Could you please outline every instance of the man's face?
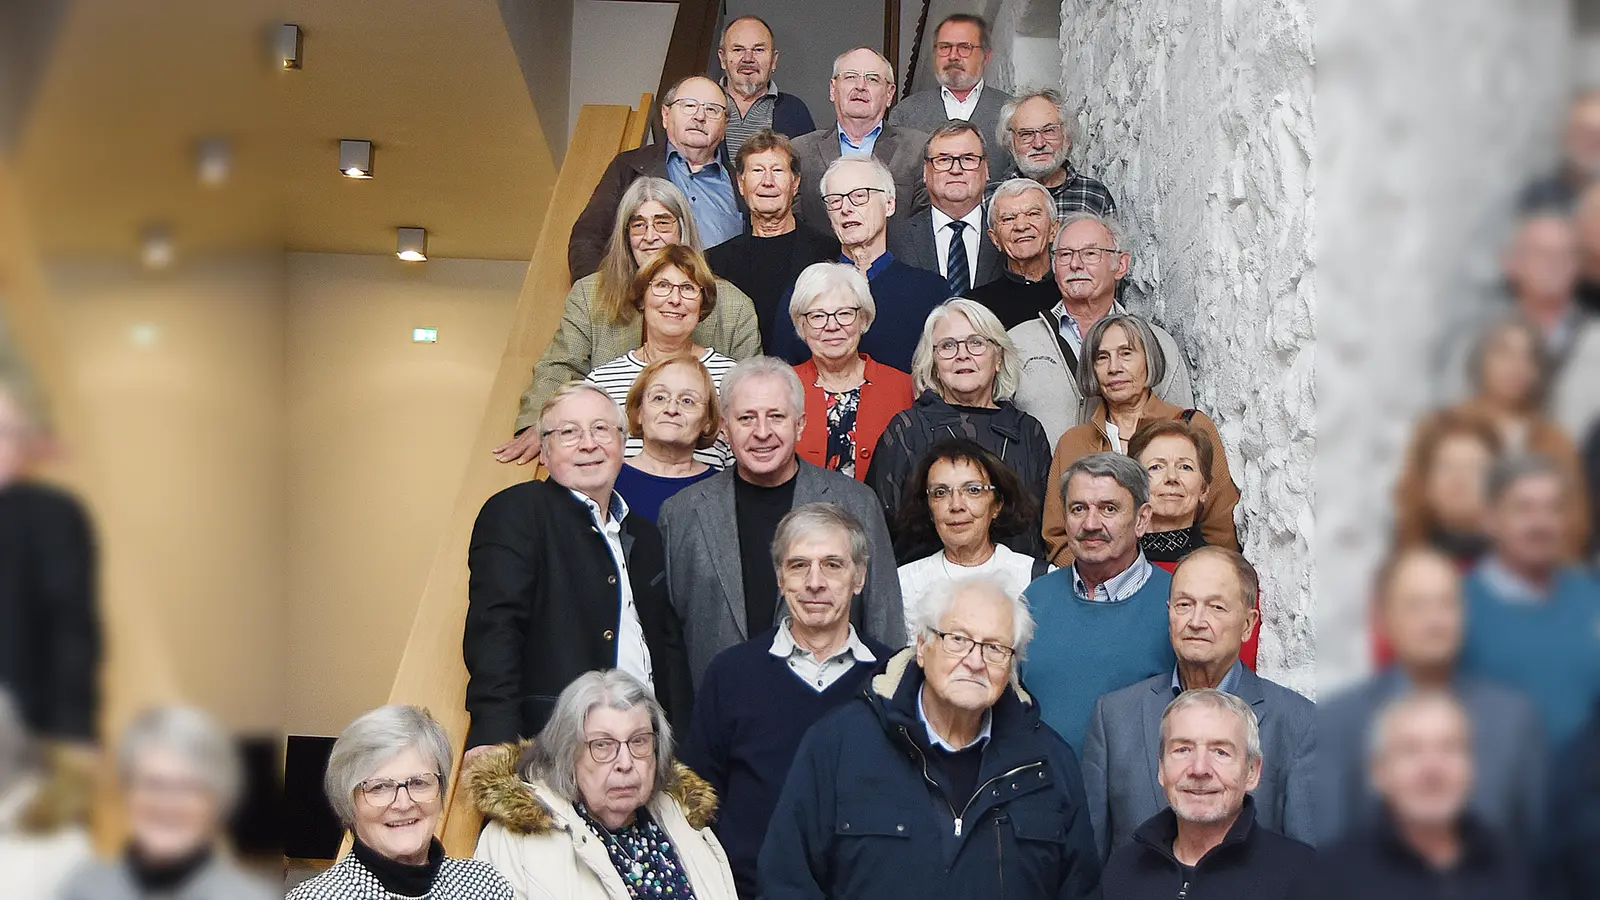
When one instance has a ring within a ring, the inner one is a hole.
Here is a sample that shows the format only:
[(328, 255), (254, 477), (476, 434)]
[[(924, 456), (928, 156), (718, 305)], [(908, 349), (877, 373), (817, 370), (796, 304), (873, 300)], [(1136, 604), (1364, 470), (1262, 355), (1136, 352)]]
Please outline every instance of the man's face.
[(741, 475), (753, 483), (764, 483), (784, 474), (794, 465), (796, 443), (805, 423), (803, 411), (794, 408), (788, 385), (778, 377), (755, 374), (738, 382), (726, 410), (726, 431)]
[(860, 246), (873, 242), (883, 234), (887, 218), (894, 213), (895, 200), (880, 188), (868, 162), (850, 160), (838, 166), (826, 179), (826, 191), (842, 200), (838, 209), (828, 208), (827, 212), (836, 237), (844, 247)]
[(1570, 112), (1564, 143), (1564, 151), (1569, 163), (1581, 177), (1589, 179), (1600, 177), (1600, 95), (1590, 94), (1574, 104)]
[(1216, 824), (1233, 818), (1242, 809), (1245, 795), (1260, 783), (1261, 761), (1250, 762), (1247, 755), (1245, 724), (1234, 713), (1202, 704), (1180, 709), (1169, 717), (1163, 734), (1158, 779), (1173, 810), (1180, 820), (1195, 824)]
[(1130, 564), (1138, 552), (1138, 538), (1148, 530), (1151, 513), (1148, 504), (1135, 508), (1132, 494), (1112, 477), (1075, 473), (1068, 482), (1065, 500), (1068, 544), (1078, 562), (1095, 565), (1126, 559)]
[(1413, 553), (1397, 563), (1381, 598), (1380, 625), (1396, 660), (1401, 666), (1435, 668), (1452, 665), (1457, 658), (1463, 634), (1463, 614), (1459, 590), (1459, 576), (1451, 560), (1435, 553)]
[(841, 528), (827, 527), (790, 541), (780, 564), (779, 577), (780, 589), (791, 618), (804, 627), (815, 630), (830, 629), (848, 618), (852, 598), (864, 588), (867, 567), (856, 565), (852, 558), (848, 532)]
[(777, 63), (778, 55), (772, 36), (759, 21), (752, 19), (740, 19), (729, 26), (718, 49), (718, 59), (730, 86), (743, 96), (758, 96), (767, 90)]
[(1059, 230), (1054, 243), (1053, 271), (1062, 296), (1074, 305), (1109, 306), (1115, 295), (1116, 283), (1128, 273), (1129, 255), (1114, 248), (1114, 238), (1100, 222), (1085, 220), (1070, 223)]
[(1563, 560), (1568, 540), (1568, 513), (1563, 480), (1554, 474), (1539, 474), (1522, 477), (1504, 489), (1490, 512), (1490, 532), (1496, 554), (1516, 569), (1531, 572), (1553, 572)]
[(725, 136), (727, 98), (719, 85), (707, 78), (694, 78), (681, 85), (672, 105), (663, 109), (663, 125), (672, 144), (681, 150), (707, 150), (721, 143)]
[(935, 35), (934, 60), (936, 78), (941, 85), (955, 92), (969, 92), (983, 77), (984, 70), (992, 55), (992, 51), (983, 47), (981, 33), (975, 24), (964, 22), (948, 22)]
[(1056, 229), (1053, 199), (1040, 190), (1031, 190), (1001, 197), (994, 201), (989, 228), (989, 237), (1009, 259), (1017, 262), (1032, 260), (1049, 251)]
[(1474, 777), (1470, 724), (1458, 711), (1443, 703), (1420, 703), (1387, 719), (1387, 730), (1372, 764), (1372, 784), (1401, 825), (1445, 827), (1455, 823), (1467, 803)]
[(844, 57), (838, 62), (837, 73), (830, 81), (829, 99), (834, 104), (839, 121), (851, 120), (863, 122), (873, 122), (882, 118), (894, 94), (895, 86), (888, 70), (875, 53), (865, 49), (857, 49)]
[(924, 162), (924, 179), (933, 205), (946, 213), (964, 213), (981, 201), (988, 178), (988, 166), (981, 139), (971, 131), (933, 139), (926, 147)]
[(1056, 105), (1043, 97), (1036, 97), (1019, 104), (1010, 123), (1010, 150), (1018, 171), (1025, 177), (1040, 180), (1062, 169), (1070, 153), (1071, 145)]
[(1561, 298), (1568, 297), (1574, 289), (1579, 271), (1579, 255), (1575, 230), (1568, 220), (1555, 216), (1543, 216), (1530, 219), (1522, 224), (1505, 262), (1506, 275), (1515, 294), (1545, 298), (1550, 297)]
[(1202, 555), (1185, 561), (1174, 573), (1168, 602), (1170, 639), (1178, 660), (1186, 664), (1200, 666), (1230, 664), (1238, 658), (1241, 646), (1257, 625), (1258, 612), (1246, 604), (1237, 573), (1226, 561), (1210, 555)]
[[(953, 707), (971, 712), (980, 712), (993, 706), (1010, 679), (1015, 657), (1003, 664), (985, 662), (982, 648), (975, 643), (959, 658), (945, 648), (945, 642), (935, 635), (924, 633), (917, 636), (916, 662), (923, 668), (929, 689), (939, 698)], [(962, 588), (937, 626), (941, 633), (961, 635), (973, 641), (1012, 647), (1015, 639), (1015, 626), (1011, 601), (997, 591), (980, 583)]]
[[(540, 423), (543, 458), (553, 480), (565, 487), (597, 500), (609, 496), (622, 463), (623, 445), (618, 424), (619, 412), (614, 402), (592, 391), (582, 391), (567, 398), (552, 408)], [(576, 436), (576, 442), (568, 446), (561, 436), (564, 431)], [(610, 440), (596, 440), (599, 435), (608, 435)]]
[(786, 153), (777, 149), (748, 154), (739, 180), (740, 191), (752, 213), (764, 216), (783, 217), (789, 214), (800, 187), (800, 177), (793, 167), (791, 157)]

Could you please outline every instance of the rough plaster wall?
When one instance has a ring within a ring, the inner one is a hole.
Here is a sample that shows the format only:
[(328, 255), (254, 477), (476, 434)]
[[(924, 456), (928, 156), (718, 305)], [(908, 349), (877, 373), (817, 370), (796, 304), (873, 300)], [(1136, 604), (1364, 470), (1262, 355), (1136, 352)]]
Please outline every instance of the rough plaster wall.
[(1315, 428), (1313, 377), (1315, 314), (1312, 275), (1312, 23), (1304, 0), (1066, 0), (1061, 8), (1063, 79), (1068, 96), (1084, 108), (1079, 161), (1109, 183), (1134, 233), (1129, 305), (1174, 331), (1191, 362), (1200, 406), (1217, 420), (1242, 495), (1240, 529), (1245, 552), (1261, 571), (1266, 605), (1260, 657), (1262, 674), (1310, 694), (1315, 690), (1312, 559)]

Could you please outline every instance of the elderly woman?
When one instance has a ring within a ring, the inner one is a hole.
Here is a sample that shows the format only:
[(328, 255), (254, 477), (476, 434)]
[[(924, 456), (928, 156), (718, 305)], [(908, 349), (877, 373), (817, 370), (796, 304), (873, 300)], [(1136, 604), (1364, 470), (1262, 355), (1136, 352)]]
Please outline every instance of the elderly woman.
[(1484, 418), (1465, 409), (1439, 411), (1419, 423), (1396, 485), (1396, 536), (1399, 549), (1429, 546), (1444, 553), (1466, 568), (1475, 563), (1488, 550), (1486, 489), (1489, 470), (1501, 454), (1501, 434)]
[[(1020, 378), (1020, 361), (1014, 344), (992, 312), (975, 301), (955, 297), (937, 306), (926, 320), (914, 357), (912, 380), (919, 394), (912, 407), (897, 414), (879, 440), (865, 482), (878, 494), (887, 521), (894, 523), (912, 473), (932, 445), (946, 438), (968, 438), (988, 450), (1013, 471), (1036, 507), (1046, 494), (1050, 450), (1042, 424), (1010, 402)], [(1030, 556), (1039, 553), (1038, 535), (1027, 533), (1006, 538), (1008, 547)], [(916, 557), (897, 553), (897, 561), (903, 564)]]
[(866, 278), (852, 265), (818, 262), (803, 270), (796, 282), (789, 306), (790, 321), (811, 351), (810, 359), (794, 367), (805, 390), (805, 412), (808, 425), (797, 443), (797, 455), (809, 462), (865, 481), (873, 449), (893, 416), (912, 405), (912, 384), (909, 374), (877, 362), (858, 349), (877, 312)]
[(995, 539), (1037, 532), (1038, 508), (1033, 497), (1022, 486), (1016, 474), (989, 451), (969, 439), (944, 439), (929, 449), (915, 469), (898, 514), (898, 530), (907, 554), (916, 558), (898, 568), (903, 601), (910, 635), (922, 600), (934, 590), (958, 580), (983, 575), (993, 578), (1011, 594), (1020, 595), (1030, 582), (1051, 568), (1042, 560), (1014, 551)]
[(134, 719), (123, 734), (116, 760), (129, 836), (125, 850), (117, 861), (82, 868), (69, 882), (61, 895), (64, 900), (131, 900), (153, 896), (184, 898), (265, 900), (276, 893), (241, 870), (222, 851), (225, 829), (241, 790), (241, 764), (229, 735), (208, 715), (192, 708), (169, 706), (148, 710)]
[[(1097, 398), (1086, 422), (1068, 430), (1057, 444), (1048, 475), (1050, 484), (1059, 484), (1062, 473), (1076, 460), (1097, 452), (1129, 453), (1129, 442), (1140, 428), (1152, 422), (1176, 419), (1191, 423), (1207, 435), (1215, 450), (1209, 470), (1210, 491), (1201, 516), (1201, 533), (1207, 543), (1238, 550), (1233, 512), (1240, 495), (1231, 478), (1215, 424), (1205, 414), (1193, 409), (1179, 409), (1155, 394), (1149, 386), (1164, 380), (1167, 363), (1150, 323), (1141, 316), (1115, 312), (1097, 321), (1084, 337), (1077, 373), (1078, 386), (1084, 397)], [(1061, 567), (1072, 563), (1065, 526), (1065, 511), (1060, 491), (1051, 491), (1044, 500), (1043, 535), (1050, 561)]]
[[(596, 368), (643, 344), (642, 323), (631, 296), (636, 274), (652, 255), (668, 245), (683, 244), (698, 254), (703, 248), (683, 193), (665, 178), (645, 177), (634, 181), (624, 194), (600, 270), (575, 282), (567, 297), (560, 324), (534, 368), (532, 383), (523, 395), (515, 426), (518, 436), (492, 450), (498, 461), (528, 463), (539, 456), (539, 439), (535, 425), (544, 401), (566, 382), (584, 377)], [(736, 360), (760, 354), (759, 328), (751, 299), (731, 284), (717, 278), (713, 311), (694, 331), (695, 343), (712, 348)]]
[(723, 849), (707, 824), (715, 814), (716, 798), (705, 782), (674, 761), (672, 732), (661, 706), (639, 681), (618, 669), (582, 674), (561, 692), (552, 715), (535, 741), (495, 748), (471, 770), (471, 791), (488, 824), (480, 837), (476, 856), (493, 864), (513, 885), (518, 897), (558, 897), (570, 900), (624, 900), (650, 898), (737, 900), (733, 879)]
[(629, 512), (656, 522), (661, 504), (687, 486), (714, 476), (718, 470), (697, 458), (696, 453), (716, 445), (722, 427), (716, 382), (704, 364), (690, 355), (657, 359), (644, 367), (628, 391), (624, 404), (630, 438), (641, 441), (641, 451), (623, 464), (613, 489), (628, 503)]
[(351, 722), (337, 738), (330, 755), (324, 779), (324, 791), (341, 824), (353, 834), (352, 851), (325, 872), (293, 889), (286, 900), (388, 900), (392, 897), (427, 898), (431, 900), (512, 900), (512, 888), (488, 865), (476, 860), (446, 859), (442, 844), (435, 836), (451, 769), (452, 749), (444, 728), (427, 712), (415, 706), (395, 704), (371, 710)]
[[(693, 338), (694, 329), (716, 310), (717, 279), (701, 255), (682, 245), (670, 245), (656, 252), (643, 264), (634, 279), (630, 302), (642, 318), (644, 339), (639, 347), (592, 370), (587, 379), (603, 389), (619, 406), (623, 406), (636, 379), (649, 363), (685, 355), (696, 359), (710, 372), (714, 385), (720, 385), (721, 378), (737, 361), (711, 348), (698, 345)], [(695, 451), (695, 459), (719, 469), (731, 463), (731, 452), (725, 442), (718, 440), (712, 446)], [(642, 438), (630, 436), (624, 448), (624, 458), (634, 457), (643, 450)]]

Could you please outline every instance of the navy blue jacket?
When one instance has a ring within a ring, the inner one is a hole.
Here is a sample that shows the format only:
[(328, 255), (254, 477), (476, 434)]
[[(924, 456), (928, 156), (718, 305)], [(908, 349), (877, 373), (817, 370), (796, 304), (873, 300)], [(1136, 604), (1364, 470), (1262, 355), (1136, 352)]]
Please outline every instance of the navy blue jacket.
[(924, 677), (911, 647), (897, 653), (869, 683), (864, 696), (819, 720), (801, 743), (759, 857), (762, 900), (1065, 900), (1094, 896), (1100, 873), (1078, 762), (1068, 745), (1039, 719), (1037, 704), (1026, 694), (1008, 686), (993, 709), (991, 738), (983, 748), (976, 793), (958, 810), (947, 802), (928, 762), (927, 731), (915, 712)]
[(1115, 849), (1106, 864), (1102, 884), (1103, 900), (1164, 900), (1177, 897), (1186, 900), (1285, 900), (1304, 896), (1317, 857), (1312, 847), (1257, 825), (1253, 797), (1246, 795), (1243, 809), (1222, 841), (1199, 860), (1192, 872), (1186, 872), (1171, 850), (1177, 834), (1177, 819), (1169, 806), (1136, 828), (1132, 842)]
[(779, 92), (774, 104), (772, 130), (789, 138), (799, 137), (817, 129), (813, 118), (807, 106), (802, 99), (795, 95)]

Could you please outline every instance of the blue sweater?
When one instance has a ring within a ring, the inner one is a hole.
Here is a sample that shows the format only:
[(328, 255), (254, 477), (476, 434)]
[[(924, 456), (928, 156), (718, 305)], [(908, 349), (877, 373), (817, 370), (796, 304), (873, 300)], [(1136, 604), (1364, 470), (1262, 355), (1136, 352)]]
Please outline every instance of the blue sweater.
[(1021, 671), (1026, 689), (1039, 701), (1042, 717), (1080, 756), (1095, 702), (1106, 693), (1173, 670), (1175, 660), (1170, 641), (1166, 606), (1172, 576), (1154, 565), (1148, 581), (1129, 599), (1118, 602), (1089, 602), (1074, 595), (1071, 567), (1056, 570), (1034, 581), (1025, 591), (1037, 627)]
[[(936, 274), (901, 263), (886, 251), (869, 268), (867, 276), (876, 314), (867, 332), (861, 336), (859, 350), (878, 362), (905, 372), (911, 372), (913, 355), (929, 313), (949, 296), (948, 282)], [(782, 313), (774, 318), (768, 354), (782, 358), (796, 366), (810, 358), (810, 349), (796, 332), (792, 320), (787, 314), (792, 287), (776, 307)], [(841, 257), (840, 262), (852, 262), (846, 257)]]
[(1481, 566), (1467, 578), (1464, 587), (1467, 626), (1460, 663), (1463, 670), (1522, 692), (1539, 712), (1552, 746), (1557, 746), (1576, 733), (1600, 696), (1600, 583), (1576, 569), (1563, 570), (1555, 579), (1551, 596), (1543, 602), (1519, 602), (1501, 597)]
[(757, 860), (770, 820), (802, 737), (811, 725), (832, 710), (860, 696), (873, 671), (893, 654), (892, 649), (858, 632), (858, 637), (877, 658), (878, 663), (860, 663), (820, 693), (797, 678), (782, 659), (769, 652), (776, 634), (776, 626), (749, 640), (720, 652), (710, 663), (697, 693), (691, 729), (680, 748), (679, 759), (712, 785), (719, 795), (719, 810), (713, 829), (724, 848), (741, 898), (755, 898)]

